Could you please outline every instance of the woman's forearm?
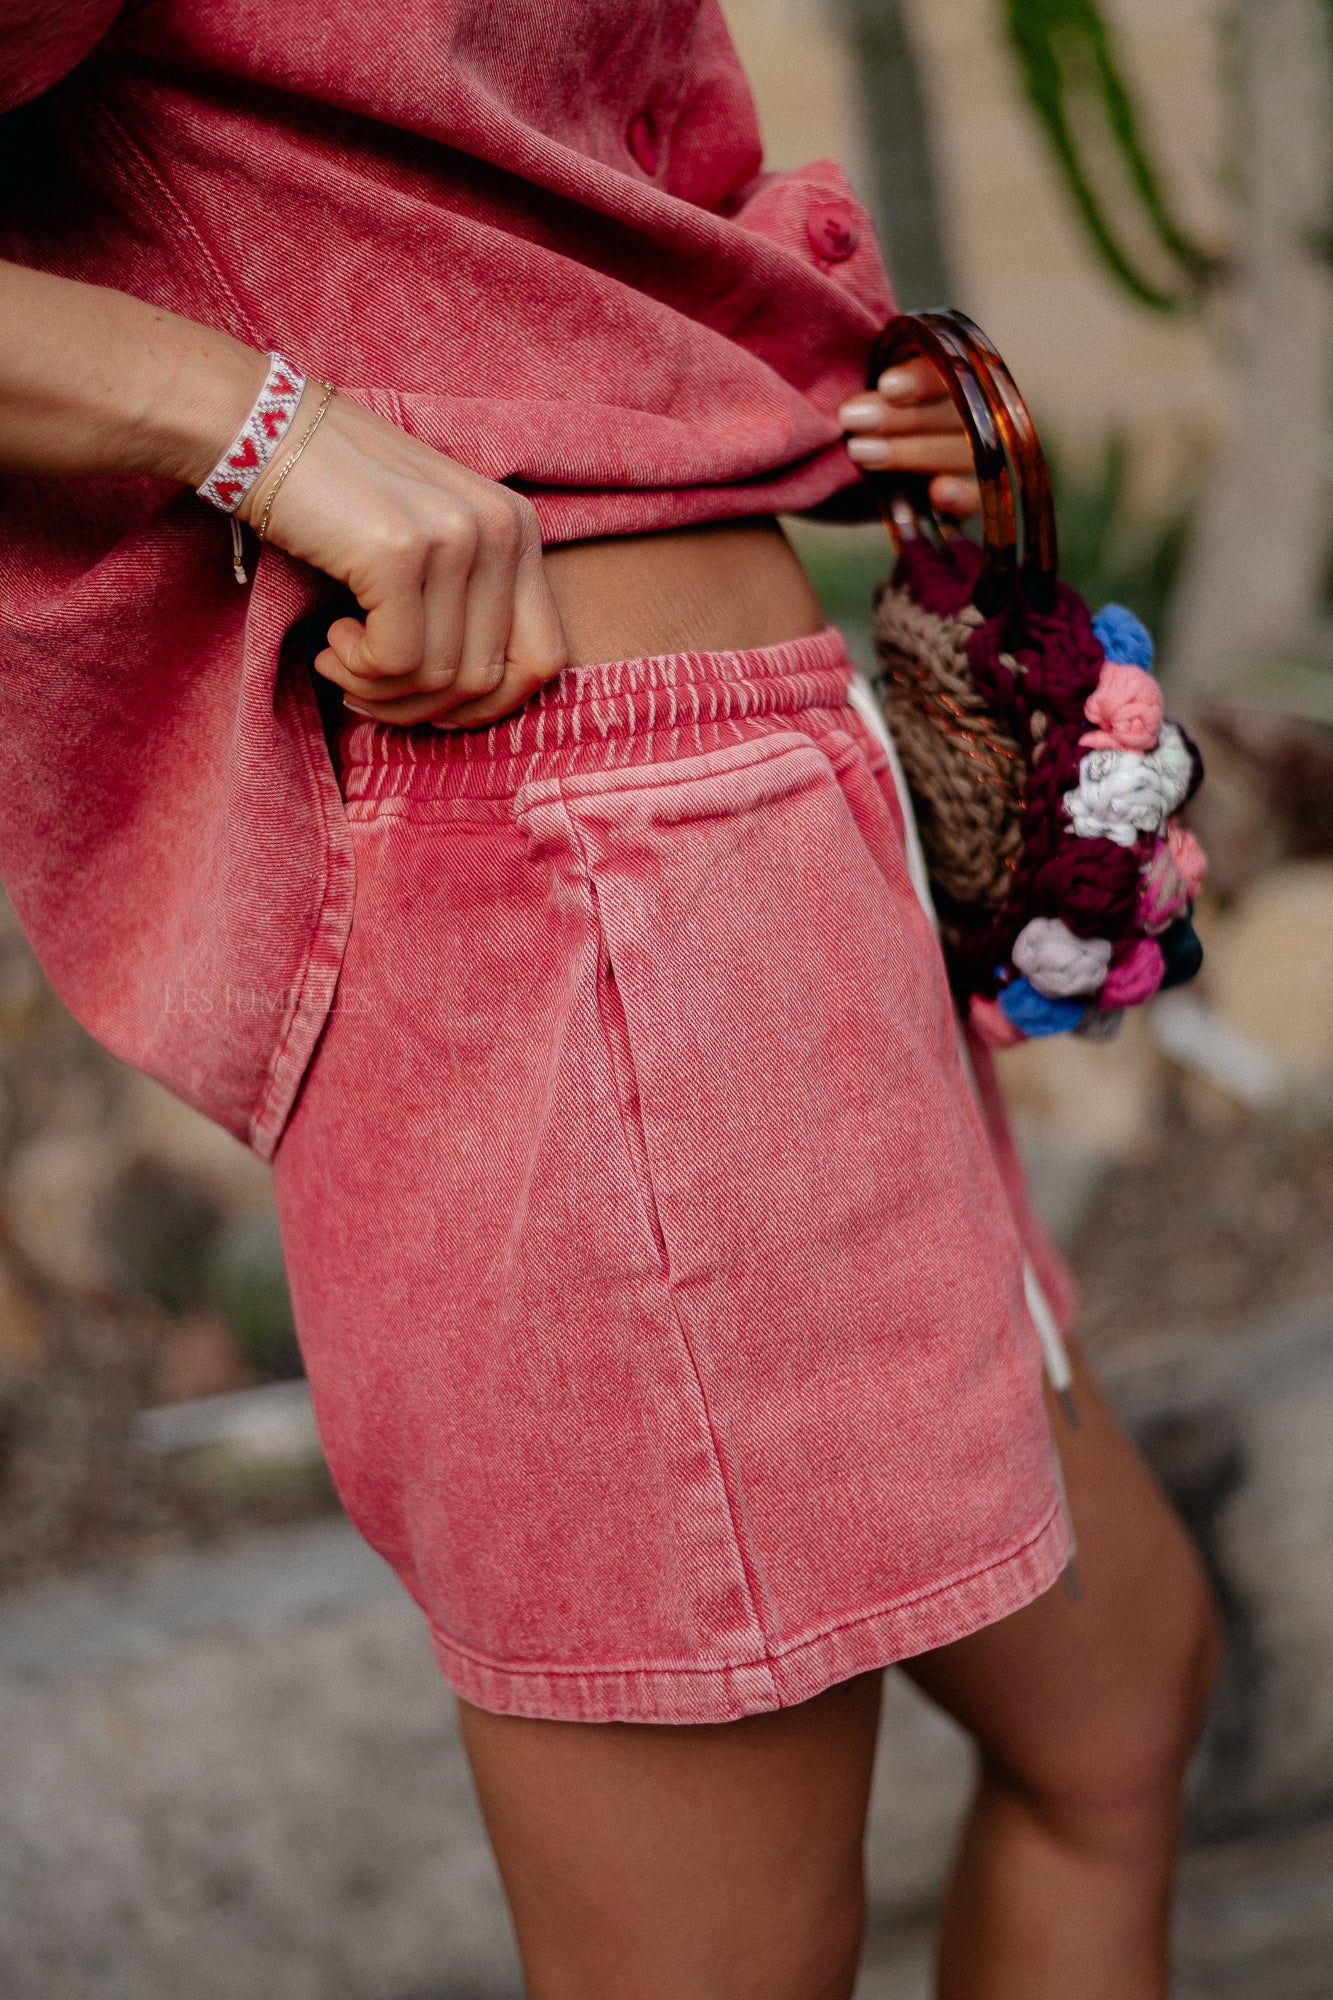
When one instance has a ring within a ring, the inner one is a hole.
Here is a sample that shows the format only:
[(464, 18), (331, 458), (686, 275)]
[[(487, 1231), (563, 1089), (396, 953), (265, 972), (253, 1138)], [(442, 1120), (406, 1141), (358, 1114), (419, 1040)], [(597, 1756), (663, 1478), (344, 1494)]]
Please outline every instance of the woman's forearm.
[(0, 262), (0, 471), (69, 476), (155, 476), (197, 484), (207, 475), (243, 422), (266, 376), (266, 357), (223, 332), (200, 325), (117, 291)]
[[(292, 421), (291, 433), (242, 500), (236, 514), (272, 544), (350, 588), (365, 617), (336, 620), (315, 666), (367, 712), (394, 723), (449, 718), (471, 727), (511, 712), (557, 672), (568, 657), (559, 616), (544, 570), (539, 522), (530, 500), (433, 450), (348, 397), (329, 401), (326, 384), (310, 382)], [(200, 485), (243, 426), (268, 375), (268, 357), (231, 337), (116, 291), (0, 262), (0, 472), (60, 476), (152, 476)]]

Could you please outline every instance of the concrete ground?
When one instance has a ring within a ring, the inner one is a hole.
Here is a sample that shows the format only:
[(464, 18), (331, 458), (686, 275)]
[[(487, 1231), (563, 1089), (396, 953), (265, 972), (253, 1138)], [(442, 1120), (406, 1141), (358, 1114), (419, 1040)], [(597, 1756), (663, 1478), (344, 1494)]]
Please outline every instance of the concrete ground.
[[(339, 2000), (517, 2000), (520, 1989), (502, 1898), (476, 1813), (448, 1699), (432, 1664), (417, 1611), (343, 1522), (280, 1532), (233, 1550), (162, 1562), (136, 1577), (72, 1579), (0, 1598), (0, 1991), (10, 2000)], [(1328, 2000), (1333, 1996), (1333, 1821), (1195, 1851), (1187, 1860), (1181, 1910), (1179, 2000)], [(889, 1697), (870, 1843), (873, 1915), (859, 2000), (927, 2000), (929, 1907), (966, 1781), (966, 1757), (955, 1734), (898, 1682)]]

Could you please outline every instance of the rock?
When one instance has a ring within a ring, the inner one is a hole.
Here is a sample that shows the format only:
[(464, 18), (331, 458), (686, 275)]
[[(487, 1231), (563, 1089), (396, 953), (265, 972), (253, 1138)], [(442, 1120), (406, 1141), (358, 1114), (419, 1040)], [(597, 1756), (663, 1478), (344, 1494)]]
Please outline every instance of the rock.
[(218, 1211), (203, 1186), (189, 1174), (138, 1156), (125, 1165), (106, 1194), (100, 1218), (101, 1231), (123, 1291), (129, 1296), (151, 1299), (171, 1313), (182, 1313), (211, 1303), (207, 1266), (219, 1225)]
[(1195, 1826), (1212, 1837), (1326, 1810), (1333, 1804), (1333, 1454), (1333, 1296), (1279, 1309), (1237, 1338), (1221, 1338), (1209, 1327), (1109, 1355), (1100, 1373), (1112, 1399), (1181, 1509), (1211, 1571), (1228, 1627), (1228, 1653), (1199, 1770), (1194, 1809)]
[(1229, 915), (1214, 919), (1206, 934), (1205, 987), (1211, 1004), (1232, 1027), (1279, 1060), (1295, 1086), (1333, 1079), (1333, 860), (1303, 860), (1275, 868), (1252, 883)]
[(198, 1182), (225, 1218), (271, 1213), (273, 1199), (270, 1168), (225, 1130), (207, 1119), (148, 1077), (134, 1072), (126, 1080), (123, 1117), (127, 1143), (140, 1158), (174, 1170)]
[(0, 1254), (0, 1372), (25, 1374), (39, 1368), (49, 1356), (51, 1345), (50, 1329), (38, 1306), (22, 1284), (8, 1258)]
[[(0, 1990), (21, 2000), (236, 2000), (387, 2000), (390, 1995), (516, 2000), (522, 1984), (500, 1886), (473, 1793), (452, 1703), (433, 1663), (421, 1614), (344, 1521), (279, 1531), (245, 1545), (53, 1582), (0, 1596), (0, 1731), (7, 1751), (0, 1797)], [(1333, 1825), (1285, 1824), (1260, 1839), (1202, 1848), (1184, 1858), (1177, 2000), (1311, 2000), (1328, 1992)], [(956, 1827), (968, 1762), (961, 1738), (890, 1676), (869, 1844), (870, 1926), (858, 2000), (925, 2000), (932, 1989), (927, 1915)]]
[(169, 1321), (163, 1329), (152, 1385), (154, 1403), (172, 1404), (229, 1392), (249, 1386), (254, 1374), (220, 1313), (200, 1310)]
[(501, 1890), (477, 1810), (450, 1697), (436, 1670), (421, 1613), (342, 1522), (275, 1535), (264, 1543), (110, 1577), (64, 1581), (0, 1599), (0, 1729), (7, 1751), (0, 1797), (0, 1991), (21, 2000), (218, 2000), (280, 1995), (289, 2000), (383, 2000), (406, 1995), (515, 2000), (522, 1987)]
[(119, 1167), (117, 1149), (106, 1135), (90, 1132), (46, 1131), (17, 1149), (4, 1182), (4, 1204), (12, 1243), (42, 1277), (58, 1289), (79, 1297), (108, 1297), (116, 1291), (116, 1270), (103, 1235), (102, 1216)]
[(31, 1022), (41, 1007), (49, 988), (8, 898), (0, 890), (0, 1035), (6, 1036), (20, 1032)]
[(1053, 1036), (999, 1052), (997, 1067), (1011, 1112), (1050, 1142), (1072, 1150), (1097, 1152), (1113, 1160), (1134, 1160), (1151, 1147), (1160, 1104), (1163, 1070), (1141, 1009), (1128, 1011), (1120, 1036), (1109, 1042), (1088, 1041), (1078, 1036)]
[(923, 1697), (903, 1673), (891, 1672), (885, 1676), (883, 1711), (866, 1841), (867, 1870), (873, 1920), (880, 1925), (914, 1918), (931, 1909), (946, 1875), (972, 1785), (973, 1755), (969, 1741), (959, 1727)]
[(1058, 1242), (1071, 1242), (1096, 1198), (1106, 1173), (1116, 1163), (1141, 1159), (1151, 1151), (1160, 1110), (1164, 1068), (1147, 1028), (1144, 1009), (1129, 1009), (1120, 1034), (1109, 1043), (1070, 1035), (1052, 1036), (998, 1052), (996, 1065), (1026, 1168), (1034, 1208)]

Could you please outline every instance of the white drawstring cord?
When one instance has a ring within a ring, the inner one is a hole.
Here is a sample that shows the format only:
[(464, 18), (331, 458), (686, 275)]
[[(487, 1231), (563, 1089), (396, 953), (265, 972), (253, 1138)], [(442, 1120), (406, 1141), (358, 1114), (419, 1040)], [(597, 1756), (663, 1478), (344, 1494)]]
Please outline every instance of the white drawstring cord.
[[(937, 933), (939, 926), (912, 801), (897, 751), (877, 700), (860, 671), (852, 678), (850, 700), (888, 758), (903, 819), (908, 873), (917, 897)], [(1073, 1393), (1073, 1377), (1068, 1354), (1047, 1297), (1029, 1257), (1025, 1253), (1023, 1265), (1024, 1293), (1028, 1314), (1039, 1343), (1048, 1380), (1072, 1430), (1081, 1429), (1081, 1421)], [(1058, 1453), (1054, 1453), (1060, 1497), (1070, 1540), (1070, 1555), (1065, 1578), (1071, 1597), (1076, 1599), (1082, 1594), (1075, 1562), (1076, 1543)], [(980, 1094), (969, 1050), (960, 1023), (955, 1016), (955, 1032), (960, 1059), (974, 1097), (980, 1109)]]

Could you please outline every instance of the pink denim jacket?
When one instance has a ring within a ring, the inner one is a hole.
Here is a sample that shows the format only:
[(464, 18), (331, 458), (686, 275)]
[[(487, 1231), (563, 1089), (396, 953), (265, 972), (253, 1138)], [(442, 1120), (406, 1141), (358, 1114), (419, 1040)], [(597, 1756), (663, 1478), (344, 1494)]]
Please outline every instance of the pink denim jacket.
[[(289, 354), (444, 452), (532, 494), (548, 541), (818, 505), (856, 480), (834, 416), (893, 306), (868, 221), (835, 164), (764, 175), (753, 105), (715, 0), (329, 0), (316, 10), (281, 0), (77, 0), (52, 10), (0, 0), (0, 256), (122, 289)], [(286, 635), (330, 594), (327, 580), (269, 548), (246, 592), (231, 579), (225, 521), (189, 493), (151, 481), (0, 481), (0, 873), (55, 987), (92, 1033), (268, 1156), (276, 1144), (335, 987), (356, 891), (349, 841), (307, 668)]]

